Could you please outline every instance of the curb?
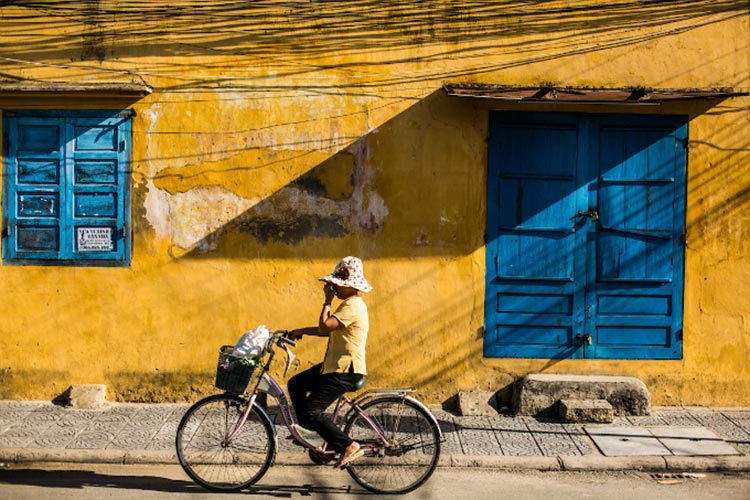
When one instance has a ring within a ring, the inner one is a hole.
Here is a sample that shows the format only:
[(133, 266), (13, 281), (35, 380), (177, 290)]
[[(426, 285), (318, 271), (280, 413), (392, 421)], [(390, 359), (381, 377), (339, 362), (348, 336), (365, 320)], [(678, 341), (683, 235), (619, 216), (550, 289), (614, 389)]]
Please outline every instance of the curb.
[(175, 453), (170, 451), (130, 450), (92, 450), (78, 449), (74, 450), (66, 449), (26, 449), (10, 448), (0, 450), (0, 462), (13, 464), (42, 462), (47, 463), (113, 464), (151, 464), (155, 465), (168, 464), (177, 464), (178, 460)]
[[(504, 470), (567, 471), (577, 472), (632, 471), (655, 472), (671, 471), (690, 472), (750, 472), (750, 456), (646, 456), (606, 457), (599, 455), (575, 456), (486, 456), (442, 455), (438, 466), (456, 468), (478, 468)], [(159, 465), (175, 465), (179, 462), (174, 452), (161, 450), (100, 450), (38, 449), (8, 448), (0, 450), (0, 464), (63, 463), (92, 464)], [(312, 465), (306, 454), (281, 452), (276, 455), (275, 466), (297, 466)]]
[(439, 466), (451, 467), (476, 468), (510, 470), (524, 470), (555, 471), (564, 470), (558, 457), (548, 456), (478, 456), (456, 455), (449, 455), (447, 456), (441, 456)]
[(750, 472), (750, 456), (726, 456), (698, 457), (668, 456), (665, 459), (668, 470), (680, 470), (685, 471), (690, 470), (691, 464), (694, 471), (707, 472)]
[(692, 472), (750, 472), (750, 456), (633, 456), (609, 457), (586, 455), (588, 456), (570, 456), (558, 457), (562, 466), (562, 470), (571, 471), (637, 471), (650, 472), (669, 471)]

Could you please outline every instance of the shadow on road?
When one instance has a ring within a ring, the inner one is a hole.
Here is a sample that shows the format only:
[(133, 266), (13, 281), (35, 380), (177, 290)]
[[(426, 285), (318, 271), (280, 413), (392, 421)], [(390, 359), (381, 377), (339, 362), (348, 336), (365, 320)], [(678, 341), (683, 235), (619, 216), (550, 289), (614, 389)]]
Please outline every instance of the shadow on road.
[[(106, 488), (151, 491), (171, 493), (194, 493), (207, 492), (203, 488), (188, 480), (178, 480), (154, 476), (132, 475), (117, 475), (103, 474), (91, 471), (69, 470), (2, 469), (1, 469), (0, 470), (0, 484), (25, 485), (39, 487), (73, 489), (78, 488)], [(365, 492), (348, 486), (334, 487), (304, 484), (302, 485), (254, 485), (241, 493), (249, 495), (259, 495), (270, 497), (289, 498), (293, 496), (330, 495), (347, 495), (353, 493), (361, 494)]]

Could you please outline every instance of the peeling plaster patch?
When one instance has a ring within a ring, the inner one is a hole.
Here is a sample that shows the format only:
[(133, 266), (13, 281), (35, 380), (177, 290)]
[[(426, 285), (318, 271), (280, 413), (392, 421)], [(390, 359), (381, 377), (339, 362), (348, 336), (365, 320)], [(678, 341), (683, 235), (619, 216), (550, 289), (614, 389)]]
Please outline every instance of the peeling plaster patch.
[(258, 201), (242, 198), (221, 187), (195, 189), (184, 193), (179, 193), (169, 196), (169, 207), (173, 233), (172, 237), (174, 244), (184, 249), (192, 248), (196, 244), (201, 243), (200, 251), (206, 252), (216, 248), (217, 239), (210, 236), (231, 221), (254, 206)]
[[(147, 137), (157, 133), (156, 125), (161, 112), (160, 105), (157, 103), (139, 112), (137, 118), (140, 122), (143, 129), (144, 136)], [(154, 150), (157, 146), (157, 141), (150, 141), (148, 140), (144, 142), (144, 159), (143, 163), (146, 167), (144, 175), (151, 176), (158, 171), (158, 161), (152, 158), (158, 157)]]
[(376, 191), (370, 191), (367, 196), (367, 202), (365, 210), (359, 214), (359, 225), (370, 230), (377, 230), (381, 228), (389, 213), (388, 209), (383, 198)]
[(146, 219), (154, 231), (156, 239), (166, 239), (170, 237), (172, 233), (169, 199), (169, 195), (165, 192), (155, 187), (152, 180), (148, 180), (147, 185), (147, 194), (144, 201), (144, 207), (146, 211)]
[[(282, 229), (292, 220), (309, 218), (311, 229), (308, 235), (317, 236), (334, 236), (358, 232), (363, 229), (376, 231), (382, 228), (389, 212), (383, 197), (374, 190), (377, 171), (368, 167), (369, 152), (367, 140), (360, 140), (330, 160), (326, 165), (318, 167), (314, 176), (308, 175), (303, 180), (278, 192), (258, 206), (253, 212), (257, 215), (270, 221), (276, 220)], [(337, 177), (346, 180), (349, 188), (330, 189)]]
[(367, 167), (369, 156), (368, 141), (361, 140), (352, 146), (351, 150), (355, 158), (355, 165), (353, 181), (355, 187), (351, 201), (350, 213), (355, 223), (361, 227), (372, 230), (376, 230), (382, 227), (389, 212), (384, 200), (377, 192), (372, 189), (375, 183), (376, 170)]
[[(389, 213), (384, 199), (375, 189), (376, 170), (367, 167), (367, 141), (361, 140), (343, 153), (319, 165), (307, 174), (264, 198), (244, 198), (222, 186), (203, 186), (179, 192), (163, 190), (156, 184), (150, 184), (149, 221), (161, 235), (169, 234), (174, 245), (184, 249), (196, 249), (200, 252), (209, 252), (217, 249), (222, 235), (229, 231), (248, 233), (262, 243), (274, 241), (295, 245), (309, 237), (334, 238), (358, 233), (364, 230), (377, 231), (382, 228)], [(165, 204), (169, 208), (165, 215)]]

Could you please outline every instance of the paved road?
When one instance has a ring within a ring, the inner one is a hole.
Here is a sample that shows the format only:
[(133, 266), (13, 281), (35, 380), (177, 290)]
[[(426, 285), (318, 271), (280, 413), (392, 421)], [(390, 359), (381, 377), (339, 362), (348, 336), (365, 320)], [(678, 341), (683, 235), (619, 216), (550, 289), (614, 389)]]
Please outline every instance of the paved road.
[[(480, 469), (454, 468), (439, 468), (431, 479), (420, 489), (401, 498), (425, 499), (518, 500), (585, 500), (589, 499), (626, 500), (750, 500), (750, 474), (723, 475), (714, 473), (665, 476), (659, 477), (654, 474), (626, 472), (544, 472), (532, 471), (516, 472)], [(166, 465), (104, 465), (63, 464), (37, 465), (26, 464), (0, 468), (0, 497), (4, 500), (35, 500), (51, 498), (62, 500), (118, 499), (122, 500), (185, 499), (197, 500), (204, 499), (238, 498), (237, 494), (217, 494), (205, 492), (190, 482), (178, 466)], [(243, 495), (261, 499), (372, 499), (377, 497), (361, 490), (345, 472), (326, 467), (307, 466), (303, 467), (274, 467), (261, 482)]]

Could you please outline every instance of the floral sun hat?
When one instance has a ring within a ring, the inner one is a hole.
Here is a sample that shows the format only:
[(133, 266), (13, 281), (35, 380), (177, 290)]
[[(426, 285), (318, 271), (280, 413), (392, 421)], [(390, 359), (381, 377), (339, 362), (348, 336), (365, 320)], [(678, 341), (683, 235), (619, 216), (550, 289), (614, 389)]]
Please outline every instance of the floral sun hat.
[(331, 283), (341, 286), (346, 286), (354, 288), (363, 292), (370, 292), (372, 288), (365, 278), (364, 274), (362, 261), (358, 257), (348, 256), (340, 261), (336, 266), (333, 273), (318, 280)]

